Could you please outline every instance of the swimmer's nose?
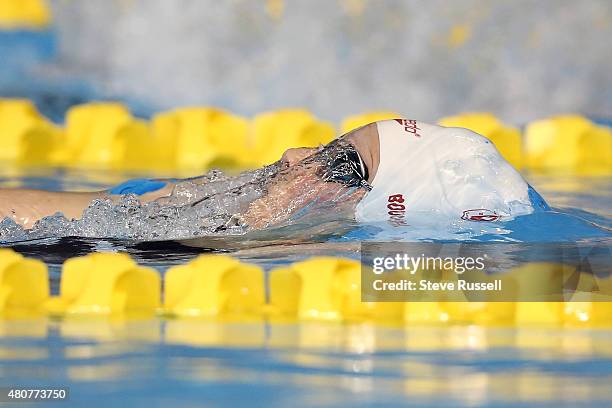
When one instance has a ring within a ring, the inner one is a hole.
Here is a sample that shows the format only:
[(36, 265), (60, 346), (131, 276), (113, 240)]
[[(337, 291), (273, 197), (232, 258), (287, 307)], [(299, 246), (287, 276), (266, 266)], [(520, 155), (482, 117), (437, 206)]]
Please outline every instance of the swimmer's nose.
[(292, 148), (285, 151), (281, 158), (281, 162), (286, 163), (291, 166), (307, 157), (316, 152), (317, 148)]

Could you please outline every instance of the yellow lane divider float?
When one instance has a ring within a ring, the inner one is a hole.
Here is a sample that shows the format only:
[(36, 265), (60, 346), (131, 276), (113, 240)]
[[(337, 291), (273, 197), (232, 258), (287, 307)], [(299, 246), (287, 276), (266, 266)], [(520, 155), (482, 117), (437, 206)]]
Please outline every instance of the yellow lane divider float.
[(51, 20), (51, 14), (46, 0), (2, 0), (0, 3), (0, 29), (6, 29), (10, 30), (19, 29), (34, 29), (36, 30), (48, 28)]
[[(284, 109), (258, 114), (251, 120), (214, 107), (188, 107), (155, 114), (150, 121), (135, 118), (123, 104), (108, 102), (97, 102), (74, 106), (67, 111), (65, 128), (55, 126), (41, 115), (30, 101), (18, 99), (0, 99), (0, 139), (4, 147), (0, 153), (0, 161), (27, 166), (56, 166), (123, 170), (152, 174), (182, 176), (196, 175), (215, 167), (230, 170), (243, 170), (269, 164), (279, 159), (286, 149), (294, 147), (313, 147), (330, 142), (337, 134), (335, 127), (303, 109)], [(516, 167), (539, 171), (551, 171), (582, 175), (612, 175), (612, 132), (608, 127), (598, 126), (581, 116), (568, 115), (532, 122), (527, 127), (524, 135), (516, 128), (505, 124), (489, 113), (466, 113), (439, 120), (440, 125), (466, 127), (484, 135), (494, 143), (505, 158)], [(339, 126), (341, 134), (375, 121), (399, 117), (398, 113), (381, 111), (346, 117)]]
[(598, 126), (584, 117), (577, 115), (563, 115), (532, 122), (527, 127), (525, 133), (525, 150), (528, 166), (532, 169), (539, 171), (558, 171), (582, 175), (612, 175), (612, 131), (609, 127)]
[(126, 132), (128, 127), (134, 120), (128, 110), (123, 105), (116, 103), (92, 103), (73, 107), (69, 110), (66, 117), (66, 128), (64, 140), (57, 153), (59, 161), (67, 165), (97, 168), (114, 166), (121, 159), (117, 154), (116, 146), (122, 132)]
[[(58, 316), (148, 316), (161, 315), (179, 318), (203, 318), (215, 320), (252, 321), (266, 318), (273, 322), (291, 321), (348, 322), (373, 322), (385, 324), (414, 326), (427, 325), (537, 326), (572, 327), (612, 327), (612, 301), (600, 293), (611, 293), (612, 278), (598, 279), (586, 273), (579, 276), (575, 302), (471, 302), (448, 296), (445, 301), (365, 302), (361, 300), (361, 264), (356, 260), (328, 257), (316, 257), (269, 271), (267, 286), (269, 291), (266, 299), (265, 274), (259, 266), (243, 263), (227, 255), (202, 255), (186, 264), (169, 268), (166, 273), (163, 306), (161, 302), (161, 278), (155, 270), (137, 265), (126, 253), (96, 253), (67, 260), (63, 265), (59, 296), (50, 298), (47, 268), (43, 262), (25, 258), (7, 248), (0, 251), (0, 315), (6, 317), (30, 314)], [(504, 287), (523, 295), (559, 287), (557, 281), (574, 273), (574, 269), (565, 265), (548, 263), (528, 263), (500, 275)], [(443, 279), (457, 279), (452, 273), (443, 274)], [(488, 279), (484, 274), (477, 279)]]
[(0, 99), (0, 140), (2, 144), (0, 151), (0, 160), (15, 162), (22, 165), (44, 165), (49, 164), (54, 165), (59, 164), (52, 154), (57, 148), (62, 139), (62, 130), (43, 117), (30, 100), (14, 99)]
[(127, 254), (115, 253), (93, 253), (86, 256), (69, 259), (63, 264), (60, 286), (60, 295), (49, 299), (46, 305), (48, 311), (53, 314), (106, 315), (128, 313), (155, 314), (160, 305), (161, 291), (161, 280), (159, 274), (153, 269), (140, 266), (133, 261)]
[(168, 269), (165, 278), (165, 289), (164, 310), (171, 315), (180, 316), (203, 316), (214, 317), (249, 316), (260, 316), (264, 313), (265, 301), (265, 295), (264, 274), (262, 269), (254, 265), (242, 263), (235, 259), (224, 255), (201, 255), (185, 265), (174, 266)]
[(253, 119), (251, 141), (253, 148), (254, 160), (253, 164), (257, 166), (269, 164), (278, 160), (286, 149), (296, 147), (314, 147), (332, 141), (336, 135), (335, 128), (330, 123), (319, 121), (310, 112), (300, 109), (281, 109), (281, 110), (259, 114)]
[[(187, 169), (195, 171), (201, 171), (212, 167), (231, 168), (244, 168), (250, 165), (248, 150), (248, 121), (244, 118), (216, 108), (198, 107), (180, 109), (156, 114), (152, 119), (152, 140), (151, 147), (161, 155), (157, 158), (172, 168)], [(134, 154), (134, 160), (138, 159), (137, 147), (139, 143), (136, 141), (132, 147), (127, 146), (126, 151)]]
[(306, 320), (347, 321), (369, 320), (388, 321), (397, 321), (401, 318), (403, 303), (391, 302), (361, 302), (361, 266), (358, 261), (347, 259), (328, 257), (316, 257), (304, 261), (295, 263), (285, 268), (274, 269), (270, 273), (270, 299), (271, 315), (281, 317)]
[(41, 312), (44, 302), (48, 299), (49, 289), (49, 285), (47, 267), (43, 262), (37, 260), (25, 258), (21, 255), (9, 249), (0, 249), (0, 316), (18, 315), (22, 313)]

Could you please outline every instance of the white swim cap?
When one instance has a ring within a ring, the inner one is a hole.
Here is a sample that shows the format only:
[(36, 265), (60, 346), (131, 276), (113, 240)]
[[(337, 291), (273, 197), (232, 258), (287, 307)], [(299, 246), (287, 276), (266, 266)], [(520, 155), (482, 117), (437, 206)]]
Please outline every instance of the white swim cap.
[(387, 221), (396, 226), (406, 225), (414, 220), (425, 217), (446, 217), (452, 220), (464, 219), (478, 221), (493, 221), (531, 213), (534, 209), (530, 199), (530, 187), (522, 177), (508, 162), (503, 159), (493, 144), (483, 136), (464, 128), (448, 128), (405, 119), (396, 119), (377, 122), (380, 150), (380, 160), (377, 172), (372, 183), (372, 188), (356, 207), (356, 220), (362, 222), (376, 222)]

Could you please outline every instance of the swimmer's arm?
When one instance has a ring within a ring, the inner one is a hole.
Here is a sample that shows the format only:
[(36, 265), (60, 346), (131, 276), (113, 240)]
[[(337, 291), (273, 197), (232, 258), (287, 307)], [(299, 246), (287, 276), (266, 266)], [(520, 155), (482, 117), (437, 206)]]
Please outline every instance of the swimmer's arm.
[(52, 215), (58, 212), (62, 213), (69, 219), (81, 217), (83, 211), (89, 204), (92, 200), (105, 197), (106, 193), (101, 191), (97, 192), (76, 193), (72, 192), (52, 192), (39, 190), (23, 189), (0, 189), (0, 219), (7, 217), (12, 219), (25, 228), (30, 228), (39, 220), (44, 217)]
[[(83, 212), (94, 199), (100, 199), (109, 198), (116, 202), (120, 199), (121, 195), (111, 195), (108, 190), (91, 192), (54, 192), (30, 189), (0, 189), (0, 220), (6, 217), (10, 218), (25, 228), (31, 228), (38, 220), (59, 212), (69, 219), (76, 219), (81, 218)], [(175, 183), (169, 182), (166, 186), (159, 190), (138, 196), (141, 202), (146, 203), (170, 195)]]

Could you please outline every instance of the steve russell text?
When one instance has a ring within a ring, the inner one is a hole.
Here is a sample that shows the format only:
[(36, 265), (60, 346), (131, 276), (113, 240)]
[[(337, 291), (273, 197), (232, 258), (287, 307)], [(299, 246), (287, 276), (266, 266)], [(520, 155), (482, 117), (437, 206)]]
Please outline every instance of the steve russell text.
[(502, 291), (502, 282), (500, 278), (489, 282), (472, 282), (460, 279), (455, 282), (442, 282), (423, 279), (416, 281), (412, 281), (404, 279), (397, 282), (386, 282), (380, 279), (373, 280), (373, 288), (377, 291)]

